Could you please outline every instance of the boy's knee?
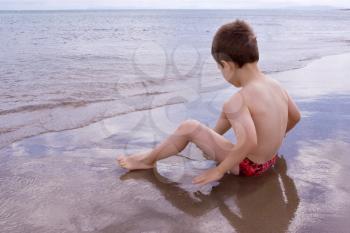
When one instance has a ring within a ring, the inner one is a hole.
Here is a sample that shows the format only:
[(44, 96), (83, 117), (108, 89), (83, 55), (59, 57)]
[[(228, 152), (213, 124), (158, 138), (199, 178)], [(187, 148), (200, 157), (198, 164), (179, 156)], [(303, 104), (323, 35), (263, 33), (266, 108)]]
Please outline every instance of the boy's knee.
[(189, 139), (192, 139), (194, 135), (195, 132), (200, 128), (201, 124), (199, 121), (193, 119), (190, 119), (183, 121), (180, 125), (178, 129), (179, 133), (183, 135), (185, 135), (189, 137)]
[(192, 128), (199, 127), (197, 126), (201, 123), (198, 121), (193, 119), (190, 119), (183, 121), (180, 125), (181, 128)]

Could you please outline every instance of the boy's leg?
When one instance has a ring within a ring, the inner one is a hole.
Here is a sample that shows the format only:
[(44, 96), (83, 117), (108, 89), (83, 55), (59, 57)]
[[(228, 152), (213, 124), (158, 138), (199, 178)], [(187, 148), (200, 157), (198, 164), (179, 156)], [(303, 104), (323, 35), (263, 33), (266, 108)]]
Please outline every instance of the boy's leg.
[[(191, 142), (195, 143), (210, 159), (220, 162), (226, 157), (234, 145), (230, 141), (203, 124), (195, 120), (187, 120), (182, 122), (175, 132), (158, 145), (152, 150), (129, 156), (119, 156), (117, 160), (121, 166), (131, 170), (136, 169), (143, 169), (152, 168), (155, 162), (156, 161), (176, 154), (180, 152)], [(231, 170), (234, 174), (238, 173), (237, 167)]]

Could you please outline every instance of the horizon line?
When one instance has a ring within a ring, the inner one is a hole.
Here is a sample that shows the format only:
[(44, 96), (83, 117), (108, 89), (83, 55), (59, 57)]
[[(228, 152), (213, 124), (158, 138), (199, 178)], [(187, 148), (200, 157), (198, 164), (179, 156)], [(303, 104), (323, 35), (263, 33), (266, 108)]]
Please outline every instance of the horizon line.
[(346, 7), (323, 6), (317, 6), (313, 8), (313, 6), (309, 6), (305, 7), (284, 7), (262, 8), (88, 8), (84, 9), (80, 8), (54, 9), (0, 9), (0, 12), (7, 11), (106, 11), (127, 10), (324, 10), (328, 9), (339, 10), (350, 10), (350, 8)]

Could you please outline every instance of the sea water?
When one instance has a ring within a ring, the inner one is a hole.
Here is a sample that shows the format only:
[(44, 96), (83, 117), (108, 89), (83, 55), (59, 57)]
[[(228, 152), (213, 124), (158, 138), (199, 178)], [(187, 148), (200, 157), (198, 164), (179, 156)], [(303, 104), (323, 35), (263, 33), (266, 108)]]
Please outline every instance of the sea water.
[(82, 127), (109, 117), (181, 102), (192, 101), (202, 97), (202, 93), (219, 90), (228, 86), (223, 80), (210, 53), (212, 38), (219, 26), (238, 18), (246, 20), (252, 25), (257, 35), (260, 52), (260, 65), (264, 72), (269, 73), (302, 67), (310, 60), (326, 55), (350, 51), (350, 15), (348, 11), (336, 10), (174, 10), (116, 10), (114, 11), (2, 11), (0, 15), (0, 148), (24, 138), (48, 132), (59, 131)]

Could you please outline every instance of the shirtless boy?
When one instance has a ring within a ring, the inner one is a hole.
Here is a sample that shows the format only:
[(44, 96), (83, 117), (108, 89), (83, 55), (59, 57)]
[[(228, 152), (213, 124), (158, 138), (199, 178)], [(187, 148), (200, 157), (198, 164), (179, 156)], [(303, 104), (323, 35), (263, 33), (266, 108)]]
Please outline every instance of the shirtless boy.
[[(236, 87), (241, 89), (231, 97), (223, 104), (222, 111), (214, 129), (210, 128), (195, 120), (187, 120), (181, 123), (176, 130), (161, 143), (151, 150), (134, 154), (129, 156), (123, 155), (118, 156), (117, 161), (121, 167), (131, 170), (140, 169), (149, 169), (154, 167), (156, 161), (177, 154), (185, 148), (190, 141), (202, 150), (207, 158), (217, 161), (217, 166), (207, 170), (193, 179), (193, 183), (202, 185), (222, 178), (226, 172), (237, 175), (250, 176), (260, 175), (276, 163), (278, 151), (287, 132), (291, 130), (300, 120), (300, 113), (295, 103), (285, 90), (274, 80), (263, 74), (258, 65), (259, 55), (256, 37), (251, 27), (245, 21), (238, 20), (224, 25), (217, 31), (212, 44), (212, 54), (225, 80)], [(234, 144), (223, 136), (231, 127), (235, 133), (238, 143)]]

